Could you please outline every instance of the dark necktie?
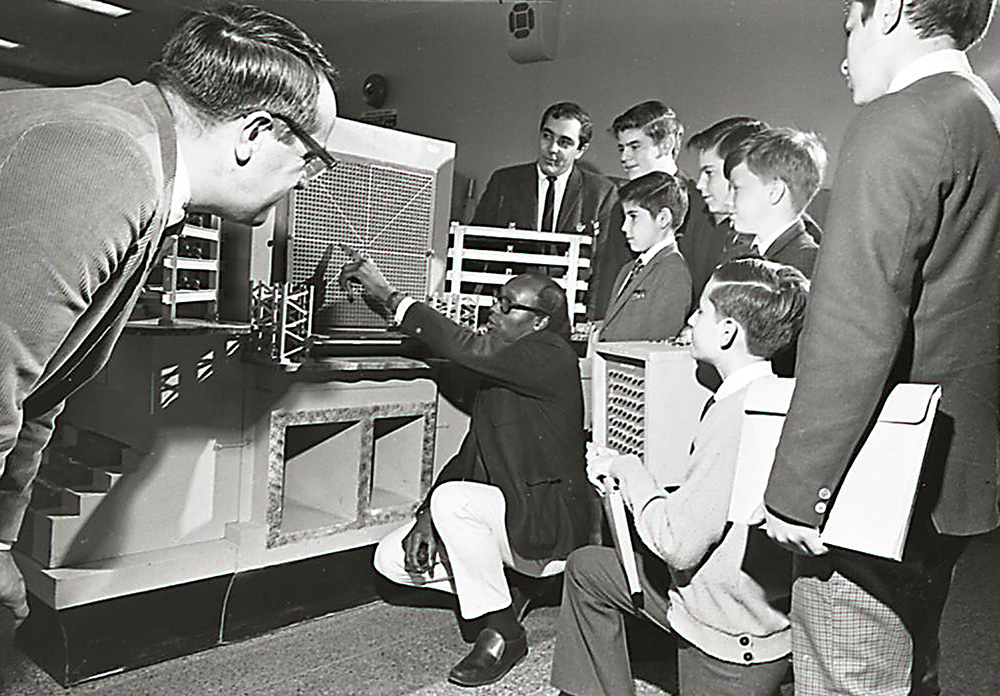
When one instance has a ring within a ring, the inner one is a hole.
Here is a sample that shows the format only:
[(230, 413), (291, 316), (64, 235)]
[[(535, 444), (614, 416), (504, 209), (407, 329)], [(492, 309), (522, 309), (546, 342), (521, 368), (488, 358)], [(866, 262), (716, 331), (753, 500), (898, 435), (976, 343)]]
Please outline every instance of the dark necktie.
[[(713, 395), (708, 398), (703, 407), (703, 409), (699, 418), (699, 423), (704, 419), (708, 412), (716, 402), (714, 395)], [(689, 455), (693, 454), (695, 450), (695, 444), (692, 440), (689, 450)]]
[(716, 402), (715, 396), (711, 395), (706, 401), (703, 407), (699, 421), (703, 420), (706, 415), (711, 408)]
[(752, 256), (760, 256), (754, 249), (753, 244), (756, 238), (755, 234), (735, 232), (728, 241), (724, 254), (724, 260), (730, 260)]
[(638, 275), (643, 266), (641, 259), (636, 259), (626, 276), (623, 283), (617, 293), (620, 295)]
[(543, 207), (541, 227), (539, 231), (550, 232), (554, 232), (554, 210), (555, 188), (556, 177), (548, 176)]

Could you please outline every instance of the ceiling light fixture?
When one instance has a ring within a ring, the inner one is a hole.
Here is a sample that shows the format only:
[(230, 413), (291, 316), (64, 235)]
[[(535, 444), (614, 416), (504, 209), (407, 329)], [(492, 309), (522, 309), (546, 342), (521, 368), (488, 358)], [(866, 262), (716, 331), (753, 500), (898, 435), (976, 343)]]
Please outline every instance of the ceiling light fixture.
[(18, 48), (22, 46), (20, 43), (1, 38), (0, 39), (0, 48), (5, 49), (13, 49)]
[(133, 10), (99, 0), (54, 0), (54, 1), (81, 9), (117, 18), (130, 14)]

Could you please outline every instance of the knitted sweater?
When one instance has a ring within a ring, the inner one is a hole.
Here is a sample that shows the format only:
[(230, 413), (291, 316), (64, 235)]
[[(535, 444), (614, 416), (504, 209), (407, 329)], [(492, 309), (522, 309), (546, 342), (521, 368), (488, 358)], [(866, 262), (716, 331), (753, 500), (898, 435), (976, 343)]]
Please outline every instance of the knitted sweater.
[(669, 565), (672, 580), (669, 595), (668, 619), (673, 631), (716, 659), (739, 664), (751, 664), (772, 661), (790, 653), (790, 625), (787, 615), (774, 605), (783, 604), (790, 590), (790, 557), (761, 536), (763, 532), (727, 521), (747, 387), (743, 388), (715, 403), (708, 411), (696, 431), (693, 451), (680, 487), (670, 494), (658, 485), (637, 457), (631, 456), (618, 468), (623, 494), (636, 519), (637, 530), (644, 543)]
[(173, 121), (162, 95), (153, 85), (116, 81), (80, 88), (34, 89), (0, 93), (0, 473), (0, 540), (11, 541), (17, 536), (42, 449), (49, 439), (55, 414), (66, 397), (96, 373), (106, 361), (138, 297), (165, 225), (176, 162), (176, 140)]

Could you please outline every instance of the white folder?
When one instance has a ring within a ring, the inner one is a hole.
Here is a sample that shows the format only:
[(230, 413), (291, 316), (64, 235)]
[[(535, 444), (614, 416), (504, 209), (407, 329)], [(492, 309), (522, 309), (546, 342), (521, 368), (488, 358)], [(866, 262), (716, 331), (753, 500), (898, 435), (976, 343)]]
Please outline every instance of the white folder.
[(643, 605), (642, 591), (623, 499), (618, 481), (611, 477), (605, 477), (603, 481), (605, 493), (603, 498), (606, 508), (607, 517), (615, 546), (624, 571), (633, 605), (637, 611), (642, 609)]
[[(875, 424), (849, 468), (838, 490), (834, 491), (820, 535), (825, 544), (897, 560), (901, 560), (932, 424), (941, 394), (940, 385), (918, 384), (899, 384), (889, 394)], [(749, 524), (759, 523), (763, 518), (763, 497), (794, 387), (794, 379), (760, 379), (750, 385), (746, 401), (729, 516), (730, 521)]]

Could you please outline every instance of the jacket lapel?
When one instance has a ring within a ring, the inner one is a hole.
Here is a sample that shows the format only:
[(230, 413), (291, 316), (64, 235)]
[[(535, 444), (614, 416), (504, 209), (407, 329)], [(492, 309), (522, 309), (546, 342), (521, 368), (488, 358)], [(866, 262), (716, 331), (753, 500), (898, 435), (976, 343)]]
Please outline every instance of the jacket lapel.
[(771, 244), (763, 255), (764, 258), (771, 259), (778, 255), (805, 231), (804, 222), (800, 219), (784, 232)]
[(559, 215), (556, 225), (556, 231), (575, 232), (577, 223), (581, 220), (580, 212), (583, 184), (583, 177), (578, 167), (574, 165), (573, 169), (570, 174), (559, 211)]

